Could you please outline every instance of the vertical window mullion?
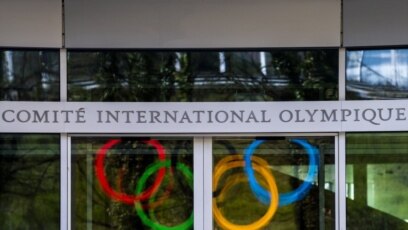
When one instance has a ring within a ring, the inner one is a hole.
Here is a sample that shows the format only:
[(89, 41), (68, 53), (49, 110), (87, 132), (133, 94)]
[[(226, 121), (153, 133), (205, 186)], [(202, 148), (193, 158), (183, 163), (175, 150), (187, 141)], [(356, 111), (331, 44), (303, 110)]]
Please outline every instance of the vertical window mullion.
[(203, 162), (204, 168), (204, 189), (203, 187), (204, 195), (204, 200), (203, 198), (204, 206), (204, 221), (203, 225), (204, 229), (213, 229), (213, 225), (212, 202), (212, 172), (213, 168), (212, 163), (213, 165), (212, 152), (212, 138), (210, 137), (205, 137), (204, 140), (204, 158)]
[(338, 144), (336, 146), (336, 150), (337, 156), (336, 161), (336, 168), (337, 166), (336, 173), (339, 175), (336, 175), (337, 180), (336, 193), (336, 205), (337, 209), (336, 228), (337, 230), (341, 230), (346, 229), (346, 133), (341, 132), (336, 140)]
[[(336, 152), (337, 156), (335, 166), (336, 164), (336, 176), (337, 180), (336, 191), (336, 214), (336, 230), (346, 229), (346, 178), (346, 165), (345, 153), (346, 148), (345, 137), (346, 134), (344, 132), (340, 132), (338, 138), (336, 138)], [(346, 100), (346, 52), (345, 48), (340, 48), (339, 51), (339, 100), (343, 101)]]
[(194, 140), (194, 229), (201, 230), (205, 230), (203, 225), (204, 221), (203, 215), (204, 205), (204, 199), (203, 201), (205, 184), (203, 182), (204, 176), (204, 167), (203, 163), (204, 157), (204, 141), (203, 137), (195, 137)]
[(345, 100), (346, 98), (346, 64), (345, 66), (346, 58), (346, 53), (345, 48), (340, 48), (339, 51), (339, 84), (338, 82), (339, 88), (338, 87), (339, 95), (339, 100)]
[(61, 182), (60, 185), (60, 229), (62, 230), (66, 230), (70, 228), (68, 228), (69, 220), (68, 222), (69, 206), (69, 200), (68, 198), (70, 193), (68, 183), (69, 185), (69, 173), (68, 175), (69, 169), (68, 171), (69, 164), (68, 157), (70, 153), (69, 146), (69, 138), (67, 134), (65, 133), (61, 133), (60, 136), (60, 177)]
[(60, 101), (62, 102), (66, 102), (67, 100), (67, 53), (66, 49), (60, 49)]
[[(66, 230), (70, 229), (69, 217), (70, 203), (70, 198), (69, 200), (70, 192), (70, 181), (69, 170), (70, 160), (69, 162), (70, 155), (70, 151), (69, 147), (70, 145), (69, 138), (67, 133), (61, 133), (60, 138), (60, 162), (60, 176), (61, 180), (60, 187), (61, 185), (60, 192), (60, 228), (62, 230)], [(60, 102), (67, 102), (67, 54), (66, 49), (60, 49)]]

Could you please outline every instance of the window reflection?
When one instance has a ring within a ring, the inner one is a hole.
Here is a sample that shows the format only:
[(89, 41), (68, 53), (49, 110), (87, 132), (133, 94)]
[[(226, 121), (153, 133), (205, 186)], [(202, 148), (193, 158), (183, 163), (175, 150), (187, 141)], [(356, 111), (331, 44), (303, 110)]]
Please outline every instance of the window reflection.
[(59, 142), (59, 135), (21, 134), (0, 134), (0, 229), (59, 229), (60, 221), (60, 165)]
[(13, 101), (20, 101), (24, 100), (31, 101), (54, 101), (59, 100), (59, 77), (60, 73), (59, 66), (59, 52), (56, 50), (0, 50), (0, 100)]
[(389, 229), (408, 229), (408, 196), (406, 192), (408, 188), (408, 135), (405, 133), (358, 133), (347, 135), (346, 158), (347, 162), (346, 171), (347, 175), (346, 180), (347, 185), (346, 190), (347, 198), (347, 229), (361, 229), (361, 226), (370, 226), (370, 229), (376, 230)]
[(381, 99), (404, 98), (408, 98), (408, 49), (390, 49), (388, 50), (363, 50), (347, 51), (347, 67), (346, 71), (347, 77), (347, 99)]
[[(330, 137), (295, 137), (291, 138), (279, 137), (259, 137), (255, 139), (242, 137), (228, 138), (214, 138), (213, 147), (213, 207), (214, 229), (320, 229), (335, 229), (335, 188), (334, 139)], [(252, 162), (252, 167), (247, 167), (247, 161)]]
[(193, 205), (193, 139), (154, 137), (129, 137), (115, 138), (93, 137), (86, 138), (82, 137), (73, 137), (72, 142), (72, 214), (71, 221), (73, 229), (192, 229), (194, 220)]
[(254, 51), (103, 51), (68, 51), (68, 95), (70, 101), (269, 101), (278, 100), (282, 101), (291, 100), (337, 100), (338, 50), (300, 50), (284, 51), (276, 50)]

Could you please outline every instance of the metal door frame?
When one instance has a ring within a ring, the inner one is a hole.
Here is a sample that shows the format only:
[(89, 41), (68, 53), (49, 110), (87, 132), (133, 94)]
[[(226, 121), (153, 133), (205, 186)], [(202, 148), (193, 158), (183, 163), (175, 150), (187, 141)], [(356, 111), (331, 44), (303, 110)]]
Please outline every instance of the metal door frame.
[(166, 134), (162, 135), (140, 134), (131, 135), (127, 134), (61, 134), (61, 229), (67, 230), (71, 230), (71, 203), (72, 199), (71, 194), (71, 137), (83, 137), (124, 136), (139, 136), (182, 137), (193, 137), (193, 141), (194, 180), (194, 229), (201, 230), (213, 229), (212, 200), (212, 143), (213, 137), (226, 137), (243, 136), (247, 137), (256, 136), (313, 136), (317, 137), (322, 136), (329, 136), (334, 137), (335, 151), (335, 208), (336, 213), (335, 218), (335, 230), (345, 229), (345, 185), (345, 168), (345, 133), (282, 133), (240, 134), (218, 134), (192, 135), (180, 134), (170, 135)]

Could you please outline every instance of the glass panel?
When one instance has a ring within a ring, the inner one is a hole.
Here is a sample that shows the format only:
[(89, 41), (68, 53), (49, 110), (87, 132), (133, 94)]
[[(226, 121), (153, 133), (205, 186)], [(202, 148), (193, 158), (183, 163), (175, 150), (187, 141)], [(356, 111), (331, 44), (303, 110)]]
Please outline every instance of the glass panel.
[(145, 137), (141, 138), (126, 137), (113, 139), (101, 137), (72, 137), (72, 229), (169, 229), (169, 227), (184, 229), (192, 229), (193, 223), (193, 140), (182, 138)]
[(335, 168), (334, 137), (261, 137), (255, 138), (245, 137), (215, 138), (213, 145), (213, 207), (214, 229), (331, 229), (335, 229)]
[(60, 229), (60, 156), (59, 135), (25, 134), (0, 134), (0, 229)]
[(359, 50), (347, 51), (346, 77), (347, 79), (346, 87), (347, 91), (347, 99), (387, 99), (408, 98), (408, 49), (388, 49), (386, 50)]
[(59, 101), (59, 86), (60, 82), (59, 77), (60, 73), (59, 58), (59, 50), (0, 50), (0, 100), (11, 101)]
[(346, 142), (347, 176), (347, 229), (361, 229), (370, 226), (369, 229), (375, 230), (392, 229), (408, 229), (408, 133), (357, 133), (353, 134), (347, 134)]
[(251, 101), (326, 100), (336, 100), (338, 92), (338, 51), (333, 48), (323, 50), (290, 50), (284, 51), (276, 50), (254, 51), (111, 51), (68, 51), (68, 96), (70, 101), (157, 101), (162, 102), (183, 101)]

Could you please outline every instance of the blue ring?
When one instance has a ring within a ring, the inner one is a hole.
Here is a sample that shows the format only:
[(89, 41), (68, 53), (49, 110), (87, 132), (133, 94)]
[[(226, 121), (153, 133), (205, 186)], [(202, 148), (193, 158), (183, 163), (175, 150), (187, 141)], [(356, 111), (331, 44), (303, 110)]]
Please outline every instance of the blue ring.
[[(310, 190), (316, 174), (318, 170), (318, 163), (319, 153), (318, 149), (311, 145), (306, 140), (298, 139), (292, 139), (290, 142), (294, 143), (299, 145), (305, 149), (309, 157), (309, 168), (308, 173), (303, 183), (299, 187), (294, 190), (290, 192), (284, 193), (279, 195), (279, 206), (284, 206), (298, 201), (304, 198)], [(271, 199), (270, 192), (266, 190), (257, 182), (253, 168), (251, 166), (251, 158), (256, 148), (266, 140), (254, 140), (249, 147), (245, 149), (244, 154), (245, 165), (244, 169), (249, 181), (250, 187), (252, 191), (259, 201), (264, 204), (269, 204)]]

